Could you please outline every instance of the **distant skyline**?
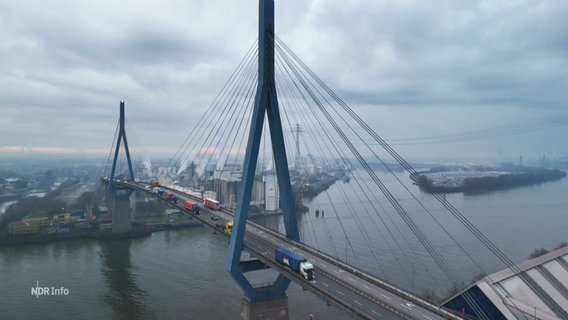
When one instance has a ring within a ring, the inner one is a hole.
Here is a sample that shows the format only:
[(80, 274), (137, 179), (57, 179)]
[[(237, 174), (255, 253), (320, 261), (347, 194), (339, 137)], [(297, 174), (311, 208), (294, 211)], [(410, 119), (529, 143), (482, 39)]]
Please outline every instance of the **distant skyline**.
[[(549, 159), (568, 155), (568, 1), (451, 2), (441, 1), (331, 1), (275, 0), (276, 33), (356, 112), (403, 156), (410, 160), (515, 161), (521, 156), (527, 160), (546, 155)], [(105, 156), (110, 151), (117, 122), (119, 101), (126, 101), (127, 133), (131, 148), (149, 155), (172, 156), (202, 116), (257, 36), (258, 0), (212, 1), (146, 1), (142, 2), (80, 1), (0, 1), (0, 157), (17, 155), (33, 150), (34, 154), (88, 155)]]

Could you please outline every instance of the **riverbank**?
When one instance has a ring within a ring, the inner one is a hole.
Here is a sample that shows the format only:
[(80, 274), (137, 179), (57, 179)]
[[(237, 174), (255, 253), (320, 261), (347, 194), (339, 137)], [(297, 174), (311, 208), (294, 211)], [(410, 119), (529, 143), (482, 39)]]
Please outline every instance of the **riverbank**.
[(203, 225), (199, 222), (194, 220), (163, 223), (153, 223), (145, 224), (133, 223), (131, 232), (121, 233), (112, 233), (112, 229), (73, 229), (65, 233), (41, 234), (20, 235), (0, 234), (0, 246), (14, 246), (41, 243), (47, 243), (59, 241), (65, 241), (83, 239), (91, 239), (106, 240), (121, 239), (145, 237), (150, 235), (155, 232), (186, 228)]

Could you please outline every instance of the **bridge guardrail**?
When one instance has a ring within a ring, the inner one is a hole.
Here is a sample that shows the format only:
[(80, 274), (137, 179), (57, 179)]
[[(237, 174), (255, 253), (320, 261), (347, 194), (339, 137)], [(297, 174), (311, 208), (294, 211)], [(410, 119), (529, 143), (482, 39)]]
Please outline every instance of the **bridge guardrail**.
[[(361, 310), (354, 308), (352, 304), (343, 299), (338, 296), (333, 296), (323, 290), (311, 282), (307, 282), (298, 274), (293, 272), (287, 268), (283, 268), (287, 275), (285, 276), (292, 278), (296, 278), (300, 282), (300, 286), (305, 290), (307, 286), (309, 291), (311, 290), (323, 297), (324, 301), (328, 302), (328, 299), (332, 300), (336, 303), (342, 307), (347, 311), (361, 318), (366, 319), (373, 319), (375, 318)], [(251, 232), (247, 236), (252, 236), (260, 241), (271, 244), (265, 239)], [(266, 258), (260, 259), (268, 265), (276, 266), (278, 264), (272, 260), (268, 261)], [(318, 268), (318, 273), (323, 273), (327, 274), (331, 278), (338, 279), (331, 274), (327, 272), (322, 272)], [(377, 303), (383, 307), (384, 307), (382, 303)], [(403, 318), (407, 319), (412, 320), (412, 319), (405, 317)]]
[[(355, 275), (388, 291), (400, 297), (408, 300), (424, 308), (437, 314), (442, 315), (447, 319), (458, 320), (464, 320), (464, 318), (439, 307), (427, 301), (410, 294), (405, 291), (401, 290), (386, 282), (369, 275), (360, 269), (347, 264), (343, 261), (331, 258), (326, 254), (316, 249), (302, 243), (290, 239), (278, 232), (249, 220), (248, 223), (257, 228), (281, 240), (292, 244), (305, 251), (310, 253), (331, 264), (344, 269)], [(162, 188), (181, 193), (186, 197), (201, 201), (202, 203), (203, 199), (186, 193), (182, 191), (165, 186), (160, 186)], [(127, 182), (118, 181), (119, 184), (123, 184), (145, 192), (152, 193), (134, 184)], [(220, 210), (231, 217), (235, 215), (229, 210), (221, 207)]]
[(412, 320), (412, 318), (387, 304), (377, 299), (360, 289), (356, 287), (351, 285), (346, 281), (341, 278), (336, 276), (329, 272), (325, 270), (320, 268), (316, 272), (325, 274), (329, 277), (335, 279), (338, 283), (342, 283), (345, 287), (349, 288), (354, 291), (359, 293), (362, 296), (388, 310), (408, 320)]
[(324, 253), (305, 244), (294, 241), (275, 231), (251, 221), (248, 222), (256, 227), (300, 248), (305, 251), (319, 257), (329, 263), (347, 270), (353, 274), (378, 286), (390, 292), (419, 305), (424, 308), (436, 313), (442, 315), (447, 319), (460, 320), (464, 320), (464, 318), (460, 317), (453, 313), (449, 312), (426, 301), (397, 288), (390, 284), (367, 274), (363, 271), (353, 266), (347, 264), (339, 260), (331, 259)]

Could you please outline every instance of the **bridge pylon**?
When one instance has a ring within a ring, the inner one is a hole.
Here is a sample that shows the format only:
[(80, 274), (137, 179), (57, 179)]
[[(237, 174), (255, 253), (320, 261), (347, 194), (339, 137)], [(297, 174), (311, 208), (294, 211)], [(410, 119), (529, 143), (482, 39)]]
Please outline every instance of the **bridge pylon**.
[(253, 287), (243, 274), (255, 268), (240, 261), (253, 184), (265, 116), (267, 116), (273, 151), (274, 157), (286, 233), (287, 238), (299, 241), (299, 236), (285, 148), (274, 76), (274, 0), (259, 0), (259, 43), (258, 66), (258, 83), (251, 123), (244, 162), (242, 179), (238, 191), (238, 200), (226, 263), (226, 268), (244, 292), (244, 297), (243, 316), (250, 310), (266, 314), (267, 310), (264, 306), (270, 301), (277, 303), (280, 307), (269, 306), (275, 316), (269, 318), (288, 319), (286, 289), (290, 283), (289, 279), (280, 274), (271, 286), (259, 288)]
[(113, 233), (122, 233), (131, 231), (131, 203), (130, 199), (134, 191), (133, 189), (121, 187), (119, 184), (115, 184), (115, 174), (121, 143), (123, 142), (127, 160), (129, 172), (129, 176), (124, 178), (129, 178), (130, 182), (134, 180), (134, 176), (131, 159), (126, 136), (125, 125), (125, 103), (121, 100), (120, 106), (119, 131), (113, 161), (113, 163), (110, 176), (108, 178), (106, 197), (108, 210), (113, 219)]
[(132, 164), (126, 135), (125, 124), (125, 105), (124, 101), (120, 101), (119, 127), (119, 132), (115, 149), (112, 168), (111, 173), (109, 177), (109, 182), (107, 186), (108, 189), (111, 190), (115, 188), (114, 181), (117, 163), (120, 149), (121, 141), (125, 142), (124, 143), (124, 148), (127, 160), (129, 172), (129, 178), (132, 182), (134, 180), (134, 176)]

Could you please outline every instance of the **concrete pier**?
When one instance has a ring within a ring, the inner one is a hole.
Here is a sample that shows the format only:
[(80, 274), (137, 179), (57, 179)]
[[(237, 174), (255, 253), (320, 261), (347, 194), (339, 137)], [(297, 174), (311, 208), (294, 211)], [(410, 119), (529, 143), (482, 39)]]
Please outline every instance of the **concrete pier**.
[(106, 196), (109, 215), (113, 218), (113, 233), (124, 233), (132, 231), (131, 222), (131, 201), (130, 197), (133, 195), (133, 190), (114, 190), (116, 192), (108, 191)]
[(242, 300), (242, 310), (241, 315), (244, 320), (289, 320), (288, 309), (288, 297), (284, 295), (284, 297), (277, 299), (258, 302), (251, 302), (244, 298)]

